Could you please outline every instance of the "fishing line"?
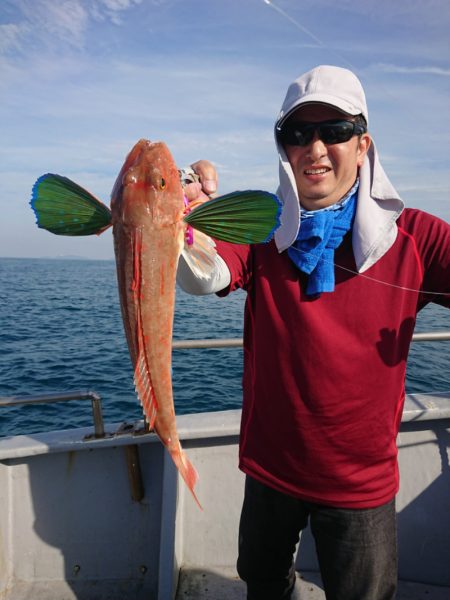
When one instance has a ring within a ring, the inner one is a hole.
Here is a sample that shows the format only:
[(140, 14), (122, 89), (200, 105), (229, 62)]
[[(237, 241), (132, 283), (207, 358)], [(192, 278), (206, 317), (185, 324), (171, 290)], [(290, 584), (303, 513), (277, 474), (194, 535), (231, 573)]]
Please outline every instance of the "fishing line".
[(406, 291), (436, 296), (450, 296), (450, 292), (437, 292), (429, 291), (402, 286), (390, 283), (358, 272), (342, 266), (335, 263), (333, 263), (335, 267), (339, 268), (343, 270), (358, 276), (383, 285), (394, 288)]
[[(364, 278), (373, 282), (397, 289), (416, 293), (437, 296), (442, 296), (446, 297), (450, 296), (450, 292), (445, 292), (429, 291), (397, 285), (358, 272), (338, 264), (332, 261), (320, 257), (319, 260), (325, 263), (332, 264), (333, 266), (357, 276)], [(311, 253), (305, 251), (300, 249), (301, 248), (296, 248), (296, 250), (306, 255), (311, 255)]]

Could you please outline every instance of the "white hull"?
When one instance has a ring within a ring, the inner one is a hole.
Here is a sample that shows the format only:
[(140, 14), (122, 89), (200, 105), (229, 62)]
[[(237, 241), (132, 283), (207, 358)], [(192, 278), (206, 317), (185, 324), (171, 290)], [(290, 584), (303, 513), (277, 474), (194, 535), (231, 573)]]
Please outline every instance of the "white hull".
[[(244, 478), (237, 465), (240, 410), (182, 416), (178, 418), (178, 427), (184, 448), (201, 476), (196, 490), (204, 511), (199, 510), (183, 482), (178, 484), (178, 476), (170, 458), (154, 435), (114, 434), (120, 426), (106, 425), (106, 439), (83, 440), (92, 429), (81, 429), (0, 439), (0, 600), (171, 600), (175, 598), (181, 569), (179, 598), (245, 599), (244, 587), (235, 577), (238, 523), (243, 493)], [(399, 579), (416, 584), (401, 583), (406, 595), (398, 598), (441, 600), (450, 597), (450, 573), (448, 568), (450, 553), (450, 398), (449, 394), (410, 395), (407, 399), (398, 443), (401, 478), (401, 487), (397, 500), (399, 531)], [(303, 583), (309, 600), (324, 598), (317, 575), (317, 564), (310, 535), (307, 530), (302, 536), (297, 566), (312, 583)], [(137, 446), (145, 496), (140, 500), (135, 500), (139, 477), (131, 487), (125, 447)]]

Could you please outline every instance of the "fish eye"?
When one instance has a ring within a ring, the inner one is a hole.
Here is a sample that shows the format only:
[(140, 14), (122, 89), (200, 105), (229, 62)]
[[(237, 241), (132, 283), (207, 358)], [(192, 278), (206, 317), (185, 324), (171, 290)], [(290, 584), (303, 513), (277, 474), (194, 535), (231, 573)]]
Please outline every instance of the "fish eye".
[(166, 182), (164, 178), (161, 178), (160, 183), (160, 188), (161, 190), (165, 189), (166, 185)]

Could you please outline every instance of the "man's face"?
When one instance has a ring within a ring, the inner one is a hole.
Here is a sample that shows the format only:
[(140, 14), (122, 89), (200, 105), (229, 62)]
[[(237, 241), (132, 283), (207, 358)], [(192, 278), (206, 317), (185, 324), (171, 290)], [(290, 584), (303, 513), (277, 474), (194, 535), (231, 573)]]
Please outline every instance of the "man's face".
[[(311, 142), (306, 146), (299, 146), (285, 145), (285, 150), (294, 174), (301, 206), (308, 210), (315, 210), (335, 204), (349, 191), (355, 181), (359, 167), (363, 164), (364, 159), (371, 142), (369, 134), (365, 133), (360, 137), (354, 136), (347, 142), (337, 144), (327, 145), (319, 139), (316, 132)], [(304, 123), (338, 119), (353, 120), (331, 106), (309, 104), (299, 108), (294, 114), (289, 117), (289, 122), (300, 122)]]

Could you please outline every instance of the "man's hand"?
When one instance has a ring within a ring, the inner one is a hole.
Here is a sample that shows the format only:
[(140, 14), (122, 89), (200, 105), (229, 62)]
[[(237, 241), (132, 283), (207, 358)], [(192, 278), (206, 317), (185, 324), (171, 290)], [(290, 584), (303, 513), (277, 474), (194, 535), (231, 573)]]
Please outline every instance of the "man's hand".
[(199, 183), (190, 183), (186, 185), (184, 190), (189, 203), (202, 203), (210, 199), (215, 193), (217, 189), (217, 170), (211, 162), (205, 160), (201, 160), (192, 164), (191, 167), (195, 173), (199, 178)]

